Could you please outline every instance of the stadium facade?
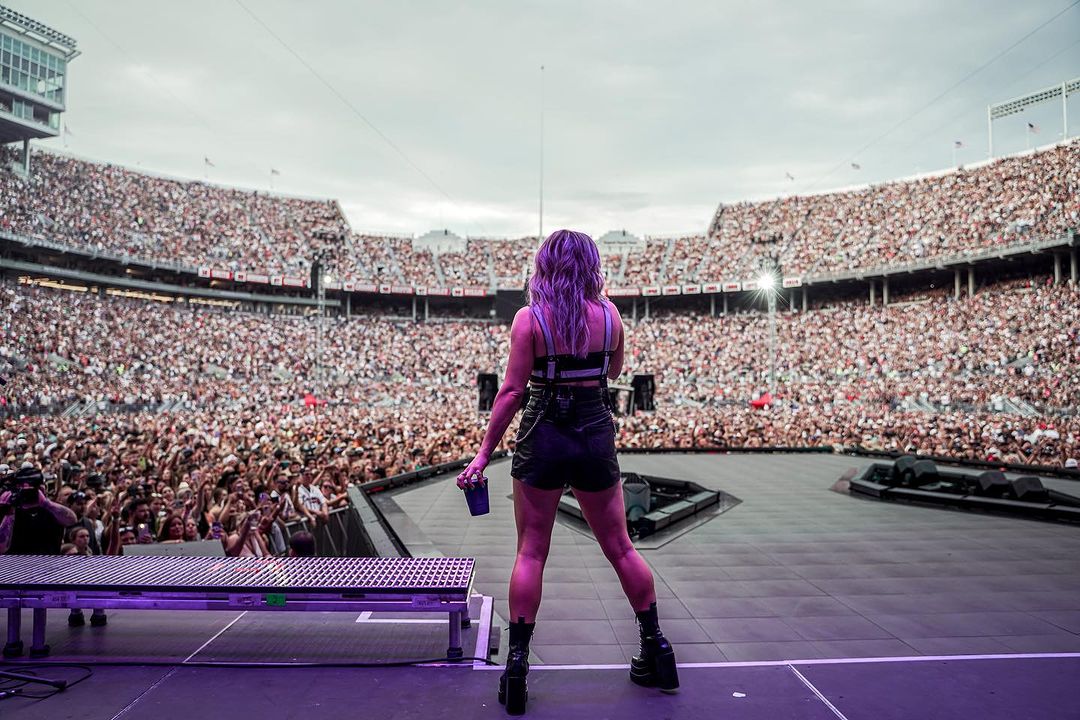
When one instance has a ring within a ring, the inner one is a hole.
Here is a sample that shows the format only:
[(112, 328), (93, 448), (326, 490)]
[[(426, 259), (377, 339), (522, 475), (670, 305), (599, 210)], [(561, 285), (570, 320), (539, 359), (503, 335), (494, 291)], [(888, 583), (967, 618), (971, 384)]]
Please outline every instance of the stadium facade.
[(29, 140), (58, 137), (61, 130), (61, 114), (65, 111), (68, 65), (79, 53), (74, 39), (50, 27), (0, 5), (0, 144), (22, 142), (22, 151), (19, 165), (24, 174), (28, 172), (30, 159)]

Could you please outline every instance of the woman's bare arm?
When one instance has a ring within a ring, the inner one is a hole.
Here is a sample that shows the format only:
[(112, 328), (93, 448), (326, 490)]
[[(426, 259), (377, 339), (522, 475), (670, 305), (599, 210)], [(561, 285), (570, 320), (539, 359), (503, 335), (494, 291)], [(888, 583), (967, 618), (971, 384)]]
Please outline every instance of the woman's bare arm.
[(501, 440), (506, 430), (520, 406), (524, 391), (531, 373), (533, 362), (533, 343), (531, 310), (527, 307), (522, 307), (516, 314), (511, 327), (511, 345), (505, 378), (496, 395), (486, 433), (478, 454), (489, 458)]
[(613, 318), (613, 332), (617, 332), (618, 336), (618, 342), (615, 348), (608, 367), (608, 378), (614, 380), (618, 378), (622, 372), (624, 361), (624, 339), (625, 335), (622, 320), (618, 310), (613, 303), (609, 303)]

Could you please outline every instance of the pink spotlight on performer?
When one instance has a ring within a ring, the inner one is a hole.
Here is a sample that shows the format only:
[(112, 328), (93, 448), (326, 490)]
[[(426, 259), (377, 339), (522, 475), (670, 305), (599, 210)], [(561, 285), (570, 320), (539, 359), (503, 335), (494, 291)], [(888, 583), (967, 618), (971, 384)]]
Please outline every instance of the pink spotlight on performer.
[(639, 624), (641, 650), (631, 663), (630, 677), (635, 683), (671, 692), (679, 686), (673, 649), (659, 629), (653, 575), (629, 538), (615, 445), (615, 427), (606, 382), (619, 376), (624, 360), (623, 327), (618, 311), (601, 293), (603, 282), (598, 249), (588, 234), (560, 229), (547, 237), (538, 250), (528, 289), (529, 306), (518, 311), (512, 323), (510, 352), (505, 379), (495, 398), (487, 431), (477, 455), (456, 480), (463, 489), (487, 482), (483, 471), (520, 405), (526, 384), (532, 382), (530, 396), (520, 423), (511, 470), (518, 543), (509, 594), (509, 649), (506, 668), (500, 679), (499, 698), (511, 715), (525, 712), (529, 646), (542, 593), (542, 579), (559, 500), (567, 484), (571, 488), (592, 531), (617, 574)]

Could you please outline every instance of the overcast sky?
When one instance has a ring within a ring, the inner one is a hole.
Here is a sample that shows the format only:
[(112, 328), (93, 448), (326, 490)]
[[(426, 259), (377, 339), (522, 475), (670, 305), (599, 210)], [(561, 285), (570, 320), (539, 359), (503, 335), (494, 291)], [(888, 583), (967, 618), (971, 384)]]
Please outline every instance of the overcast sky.
[[(541, 65), (545, 65), (544, 227), (575, 227), (597, 236), (616, 227), (643, 234), (703, 231), (718, 203), (880, 181), (948, 167), (956, 140), (964, 141), (957, 162), (974, 162), (987, 157), (986, 105), (1080, 76), (1080, 3), (880, 140), (882, 135), (1074, 1), (1028, 0), (746, 2), (408, 1), (374, 3), (351, 0), (0, 0), (11, 7), (76, 38), (82, 53), (71, 65), (65, 139), (42, 142), (90, 158), (186, 177), (265, 190), (271, 181), (280, 192), (339, 198), (355, 230), (418, 234), (440, 226), (467, 235), (519, 236), (536, 233), (540, 147)], [(1002, 154), (1061, 139), (1061, 107), (1057, 103), (995, 123), (995, 151)], [(379, 131), (373, 130), (238, 3), (242, 2)], [(1080, 100), (1072, 99), (1070, 132), (1080, 135)], [(1039, 126), (1039, 135), (1026, 135), (1028, 120)]]

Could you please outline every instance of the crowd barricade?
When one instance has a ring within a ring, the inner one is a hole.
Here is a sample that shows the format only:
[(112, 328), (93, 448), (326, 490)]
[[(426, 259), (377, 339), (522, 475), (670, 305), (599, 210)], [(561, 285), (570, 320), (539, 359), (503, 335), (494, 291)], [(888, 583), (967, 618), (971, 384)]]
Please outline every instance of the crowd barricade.
[(314, 538), (317, 556), (325, 557), (362, 557), (375, 556), (376, 553), (364, 530), (363, 524), (356, 508), (351, 504), (347, 506), (331, 510), (326, 523), (312, 522), (305, 518), (285, 523), (283, 531), (286, 548), (293, 535), (298, 532), (310, 532)]

